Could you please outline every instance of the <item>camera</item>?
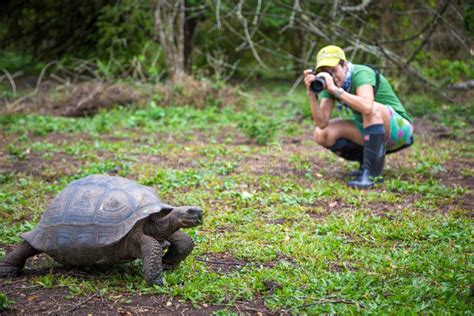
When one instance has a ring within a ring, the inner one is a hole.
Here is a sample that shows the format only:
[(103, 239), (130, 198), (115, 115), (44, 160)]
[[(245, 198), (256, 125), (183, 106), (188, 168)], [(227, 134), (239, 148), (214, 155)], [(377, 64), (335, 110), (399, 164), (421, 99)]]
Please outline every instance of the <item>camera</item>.
[(323, 90), (324, 90), (326, 86), (326, 82), (324, 77), (316, 77), (314, 81), (311, 82), (310, 86), (311, 90), (315, 93), (319, 93)]
[[(316, 77), (316, 79), (310, 83), (310, 88), (315, 94), (319, 93), (326, 88), (326, 81), (324, 77)], [(316, 73), (314, 71), (312, 74), (316, 75)], [(329, 73), (332, 77), (332, 74), (328, 72), (326, 73)]]

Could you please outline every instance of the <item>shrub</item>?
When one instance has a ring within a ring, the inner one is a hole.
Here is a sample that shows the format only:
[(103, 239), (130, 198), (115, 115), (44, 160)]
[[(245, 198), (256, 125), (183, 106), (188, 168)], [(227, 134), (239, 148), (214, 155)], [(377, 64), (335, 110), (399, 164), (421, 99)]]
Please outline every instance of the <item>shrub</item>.
[(156, 88), (158, 96), (158, 104), (165, 106), (189, 106), (200, 109), (204, 108), (208, 106), (221, 107), (230, 106), (230, 105), (239, 107), (243, 104), (243, 100), (241, 96), (238, 88), (223, 85), (221, 82), (217, 82), (206, 79), (197, 80), (192, 77), (184, 77), (186, 78), (179, 83), (170, 83), (166, 85), (157, 85)]
[(260, 115), (249, 115), (244, 117), (243, 121), (238, 125), (240, 129), (244, 132), (246, 136), (253, 140), (260, 145), (265, 145), (269, 143), (275, 139), (278, 133), (278, 127), (280, 126), (280, 122), (274, 120)]
[(0, 292), (0, 311), (4, 311), (8, 309), (11, 304), (15, 302), (10, 301), (5, 293)]

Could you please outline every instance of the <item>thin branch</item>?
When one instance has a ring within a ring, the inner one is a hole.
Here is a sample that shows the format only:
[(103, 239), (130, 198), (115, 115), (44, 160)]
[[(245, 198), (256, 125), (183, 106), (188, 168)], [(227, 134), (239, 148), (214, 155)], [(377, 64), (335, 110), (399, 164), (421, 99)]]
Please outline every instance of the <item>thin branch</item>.
[(101, 81), (96, 84), (93, 91), (91, 92), (86, 96), (77, 102), (75, 106), (74, 104), (74, 110), (80, 110), (83, 105), (84, 104), (89, 101), (93, 99), (98, 93), (99, 91), (102, 87), (102, 83)]
[[(290, 89), (287, 94), (289, 95), (293, 94), (293, 93), (296, 88), (300, 83), (303, 80), (304, 76), (302, 73), (295, 81)], [(305, 65), (308, 65), (308, 61), (314, 53), (317, 45), (315, 44), (317, 43), (312, 43), (312, 44), (306, 55), (306, 59), (305, 57), (306, 62)]]
[(56, 60), (54, 60), (45, 65), (42, 70), (38, 78), (35, 90), (34, 90), (33, 94), (37, 93), (41, 84), (43, 78), (46, 72), (47, 67), (48, 68), (52, 65), (58, 63), (58, 61)]
[(438, 24), (438, 21), (447, 8), (451, 0), (445, 0), (444, 5), (440, 6), (440, 7), (437, 12), (436, 11), (435, 17), (432, 21), (432, 25), (430, 30), (428, 34), (424, 39), (422, 43), (419, 46), (413, 53), (411, 57), (407, 60), (406, 65), (409, 65), (414, 59), (421, 49), (424, 47), (431, 37)]
[(353, 51), (351, 55), (350, 60), (354, 60), (356, 54), (359, 48), (360, 42), (360, 40), (362, 36), (363, 30), (364, 32), (364, 27), (361, 27), (359, 31), (359, 33), (357, 39), (353, 48)]
[(178, 31), (178, 37), (177, 41), (178, 41), (177, 45), (178, 53), (177, 51), (178, 58), (179, 76), (181, 77), (184, 73), (184, 68), (185, 70), (184, 63), (185, 65), (184, 56), (184, 45), (185, 37), (184, 33), (185, 25), (185, 1), (183, 0), (179, 0), (179, 10)]
[(16, 85), (14, 79), (10, 73), (5, 69), (3, 69), (3, 71), (8, 79), (10, 83), (12, 89), (13, 95), (13, 97), (16, 97), (16, 93), (17, 93), (16, 89)]
[(294, 3), (292, 11), (290, 16), (289, 23), (282, 28), (279, 32), (280, 34), (283, 33), (287, 29), (293, 27), (294, 23), (294, 20), (297, 8), (301, 7), (300, 6), (299, 0), (295, 0)]
[(263, 266), (270, 266), (267, 264), (263, 264), (265, 263), (260, 264), (248, 262), (238, 263), (240, 262), (217, 261), (219, 260), (209, 260), (197, 257), (195, 257), (195, 260), (198, 261), (213, 264), (221, 265), (240, 266), (254, 266), (258, 267)]
[(88, 302), (95, 297), (98, 296), (98, 293), (94, 293), (94, 294), (90, 296), (81, 302), (77, 304), (76, 303), (73, 307), (66, 311), (64, 312), (67, 314), (74, 311), (76, 309), (80, 306), (83, 305)]
[(244, 31), (245, 37), (254, 56), (254, 57), (260, 65), (266, 69), (268, 69), (268, 67), (263, 61), (260, 57), (254, 45), (254, 43), (250, 35), (248, 28), (248, 22), (246, 18), (242, 15), (242, 10), (243, 0), (239, 2), (237, 14), (238, 18), (241, 22), (244, 28)]
[(217, 27), (220, 31), (222, 28), (220, 16), (221, 0), (217, 0), (216, 7), (216, 17)]
[(365, 10), (366, 7), (370, 4), (371, 0), (362, 0), (362, 3), (358, 5), (354, 6), (341, 6), (341, 11), (361, 11)]
[(258, 0), (257, 5), (257, 7), (254, 17), (252, 24), (255, 25), (257, 25), (258, 20), (260, 16), (261, 8), (262, 1), (260, 0)]
[(320, 300), (310, 303), (304, 304), (298, 307), (298, 308), (302, 308), (316, 305), (323, 304), (339, 304), (339, 303), (343, 304), (354, 305), (358, 305), (363, 306), (360, 303), (348, 300), (340, 299), (320, 299)]
[[(273, 48), (268, 48), (262, 45), (257, 44), (259, 43), (253, 43), (257, 46), (262, 50), (274, 56), (284, 58), (289, 58), (295, 61), (300, 62), (305, 62), (305, 61), (292, 55), (290, 55), (286, 52), (281, 52), (277, 49)], [(225, 20), (223, 20), (223, 23), (227, 29), (231, 31), (234, 35), (238, 36), (240, 39), (245, 40), (245, 36), (233, 28), (233, 26)], [(278, 67), (270, 68), (270, 67), (267, 69), (292, 70), (288, 67), (292, 67), (290, 66), (284, 66), (282, 67)], [(254, 71), (255, 73), (255, 67), (252, 68), (248, 70), (250, 71)]]
[(448, 86), (449, 89), (456, 90), (467, 90), (474, 89), (474, 80), (468, 80), (468, 81), (456, 83), (449, 85)]
[(338, 0), (333, 0), (332, 12), (332, 16), (333, 20), (335, 18), (337, 14)]

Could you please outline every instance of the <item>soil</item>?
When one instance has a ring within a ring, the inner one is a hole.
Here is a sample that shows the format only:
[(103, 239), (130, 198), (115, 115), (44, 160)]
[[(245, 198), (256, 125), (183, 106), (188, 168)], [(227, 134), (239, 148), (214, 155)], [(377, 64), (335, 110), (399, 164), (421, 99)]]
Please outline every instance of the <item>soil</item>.
[[(50, 274), (52, 266), (55, 274), (80, 276), (86, 278), (94, 277), (81, 271), (68, 269), (57, 265), (45, 254), (40, 254), (27, 262), (26, 271), (21, 277), (1, 280), (0, 292), (5, 293), (14, 303), (9, 310), (0, 313), (4, 315), (31, 314), (112, 314), (125, 315), (148, 314), (171, 315), (208, 315), (222, 309), (244, 315), (257, 315), (288, 314), (283, 310), (275, 312), (266, 308), (262, 298), (258, 296), (252, 301), (225, 301), (221, 304), (196, 304), (166, 295), (133, 295), (125, 292), (118, 297), (101, 296), (97, 293), (87, 296), (67, 298), (67, 287), (45, 288), (31, 285), (31, 277)], [(308, 131), (305, 135), (282, 139), (282, 148), (271, 149), (267, 154), (249, 158), (243, 158), (233, 172), (245, 171), (257, 175), (268, 174), (286, 176), (291, 173), (302, 181), (309, 181), (305, 175), (309, 171), (298, 167), (287, 159), (290, 154), (301, 153), (309, 157), (315, 152), (321, 149), (312, 140), (312, 132)], [(5, 150), (0, 153), (0, 173), (17, 173), (47, 176), (47, 169), (54, 167), (55, 171), (51, 176), (53, 180), (55, 174), (73, 174), (80, 169), (82, 162), (67, 154), (59, 153), (48, 159), (38, 153), (28, 153), (22, 160), (14, 159)], [(442, 166), (448, 171), (439, 174), (439, 181), (450, 187), (474, 187), (474, 180), (472, 176), (462, 174), (462, 170), (472, 170), (474, 164), (472, 160), (459, 158), (455, 161), (449, 161)], [(202, 255), (194, 259), (204, 262), (210, 271), (218, 273), (228, 273), (245, 266), (256, 264), (236, 259), (229, 253)], [(330, 214), (354, 211), (357, 207), (345, 203), (343, 199), (336, 199), (331, 201), (320, 200), (309, 206), (309, 214), (316, 220), (322, 220)], [(396, 206), (383, 203), (362, 204), (362, 207), (375, 216), (379, 216), (392, 220), (396, 219), (397, 210), (414, 204), (416, 196), (410, 195)], [(142, 155), (138, 157), (142, 163), (161, 164), (178, 168), (199, 160), (195, 153), (188, 153), (192, 156), (170, 157), (157, 157), (150, 155)], [(436, 128), (426, 121), (418, 120), (415, 125), (416, 133), (421, 141), (434, 144), (437, 138), (444, 138), (450, 134), (447, 130)], [(61, 135), (52, 133), (46, 136), (30, 136), (36, 141), (46, 141), (52, 143), (87, 141), (89, 136), (85, 135)], [(474, 197), (469, 192), (464, 199), (441, 206), (440, 212), (449, 212), (456, 208), (474, 210)], [(401, 152), (388, 158), (388, 164), (394, 168), (403, 165), (406, 153)], [(322, 162), (312, 158), (309, 172), (318, 177)], [(15, 136), (0, 134), (0, 145), (4, 148), (15, 139)], [(264, 283), (269, 293), (282, 286), (273, 280), (266, 280)], [(195, 145), (206, 144), (208, 137), (197, 134), (190, 143)], [(335, 271), (352, 270), (357, 268), (350, 266), (340, 266), (334, 263), (329, 263), (329, 268)], [(247, 141), (238, 135), (229, 146), (242, 144)], [(226, 129), (219, 137), (222, 141), (234, 132)], [(331, 170), (340, 170), (343, 163), (337, 160)], [(273, 219), (268, 224), (280, 225), (285, 219)], [(274, 261), (285, 260), (292, 263), (294, 259), (281, 256)], [(345, 174), (341, 171), (335, 171), (334, 176), (343, 178)], [(111, 154), (105, 152), (98, 157), (108, 159)], [(12, 249), (12, 245), (2, 245), (7, 251)], [(185, 144), (184, 140), (174, 139), (172, 140)], [(351, 240), (351, 236), (347, 236), (348, 242), (357, 242)], [(222, 227), (224, 231), (234, 227)], [(265, 265), (275, 264), (271, 262)], [(156, 136), (161, 139), (161, 135)]]
[[(105, 277), (107, 272), (102, 277), (84, 270), (60, 266), (45, 254), (40, 254), (28, 260), (24, 272), (21, 277), (4, 279), (0, 285), (0, 292), (6, 294), (10, 300), (15, 302), (11, 308), (0, 313), (0, 315), (31, 315), (37, 314), (68, 315), (72, 314), (89, 315), (146, 315), (211, 315), (214, 311), (225, 310), (244, 315), (272, 315), (276, 314), (266, 308), (262, 298), (258, 297), (252, 301), (235, 301), (229, 304), (230, 298), (221, 304), (195, 304), (167, 295), (145, 295), (125, 293), (110, 296), (106, 294), (101, 296), (98, 292), (87, 296), (68, 296), (68, 289), (64, 287), (45, 288), (38, 286), (31, 285), (31, 278), (51, 274), (64, 277), (72, 276), (83, 279)], [(237, 268), (250, 264), (242, 261), (237, 261), (231, 256), (226, 254), (196, 259), (205, 262), (212, 272), (227, 273)], [(14, 247), (10, 245), (1, 247), (9, 251)]]
[(40, 289), (36, 288), (22, 288), (20, 282), (15, 285), (12, 285), (7, 293), (8, 297), (12, 297), (16, 300), (15, 308), (0, 313), (2, 315), (32, 315), (36, 314), (69, 315), (73, 314), (88, 315), (192, 315), (201, 316), (210, 315), (214, 312), (224, 309), (228, 311), (245, 315), (274, 315), (264, 305), (262, 300), (256, 300), (252, 302), (239, 301), (230, 306), (223, 304), (219, 305), (197, 304), (191, 304), (166, 295), (135, 295), (125, 294), (111, 298), (102, 297), (96, 293), (89, 296), (66, 299), (67, 289), (63, 288)]

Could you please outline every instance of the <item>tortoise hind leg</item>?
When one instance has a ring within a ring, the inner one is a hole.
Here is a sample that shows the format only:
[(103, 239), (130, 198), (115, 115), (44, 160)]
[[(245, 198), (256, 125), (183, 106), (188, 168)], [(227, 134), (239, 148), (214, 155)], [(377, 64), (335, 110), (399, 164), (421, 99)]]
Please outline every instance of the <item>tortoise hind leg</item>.
[(163, 258), (163, 269), (168, 270), (173, 269), (191, 253), (194, 247), (194, 241), (190, 236), (185, 233), (180, 231), (176, 231), (166, 239), (171, 243), (167, 252)]
[(18, 276), (25, 264), (26, 260), (30, 257), (41, 252), (32, 247), (28, 242), (24, 241), (24, 242), (16, 246), (11, 252), (7, 254), (2, 262), (0, 262), (0, 277), (11, 277)]

